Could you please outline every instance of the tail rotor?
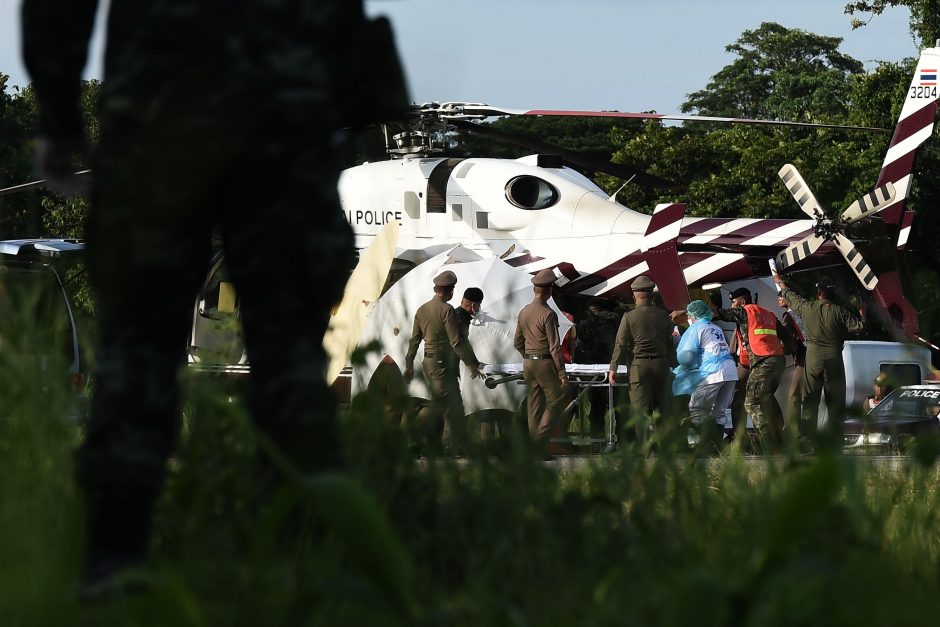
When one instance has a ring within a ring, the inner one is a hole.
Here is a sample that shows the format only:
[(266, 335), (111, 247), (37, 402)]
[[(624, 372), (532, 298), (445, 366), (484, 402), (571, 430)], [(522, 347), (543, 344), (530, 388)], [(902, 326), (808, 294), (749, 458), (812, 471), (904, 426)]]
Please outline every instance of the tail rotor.
[(855, 201), (840, 215), (833, 218), (827, 217), (811, 190), (793, 164), (785, 164), (778, 174), (804, 213), (816, 221), (813, 234), (781, 251), (774, 260), (781, 272), (816, 252), (825, 242), (831, 242), (842, 255), (865, 289), (870, 291), (874, 289), (878, 282), (878, 277), (846, 234), (846, 227), (871, 216), (892, 204), (897, 196), (893, 183), (888, 182)]

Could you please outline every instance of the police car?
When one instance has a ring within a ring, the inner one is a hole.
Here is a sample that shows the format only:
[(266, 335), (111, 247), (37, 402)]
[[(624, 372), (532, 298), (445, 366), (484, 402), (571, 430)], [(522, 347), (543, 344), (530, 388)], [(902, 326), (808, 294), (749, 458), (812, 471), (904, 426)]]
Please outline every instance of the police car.
[(872, 447), (890, 447), (903, 448), (914, 438), (930, 435), (934, 437), (940, 434), (940, 385), (934, 384), (901, 386), (889, 394), (864, 417), (847, 419), (844, 423), (845, 446), (849, 448)]

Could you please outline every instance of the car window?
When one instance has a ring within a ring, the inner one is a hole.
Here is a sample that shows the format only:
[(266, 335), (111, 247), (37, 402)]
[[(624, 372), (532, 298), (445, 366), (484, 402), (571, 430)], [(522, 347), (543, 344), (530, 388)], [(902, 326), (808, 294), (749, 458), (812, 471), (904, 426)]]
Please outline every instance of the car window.
[(940, 412), (940, 390), (910, 389), (898, 389), (890, 394), (869, 413), (869, 418), (884, 420), (915, 417), (936, 417)]
[(70, 364), (74, 359), (74, 349), (72, 322), (65, 295), (55, 273), (48, 269), (40, 267), (1, 266), (0, 271), (0, 350), (6, 350), (21, 355), (32, 356), (45, 359), (61, 359)]

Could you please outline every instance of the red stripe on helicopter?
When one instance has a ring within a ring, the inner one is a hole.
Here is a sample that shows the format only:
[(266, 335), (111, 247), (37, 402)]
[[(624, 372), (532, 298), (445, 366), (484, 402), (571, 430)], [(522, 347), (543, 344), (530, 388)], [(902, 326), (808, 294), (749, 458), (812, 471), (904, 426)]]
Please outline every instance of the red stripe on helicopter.
[(580, 111), (558, 110), (531, 110), (523, 112), (523, 115), (530, 115), (537, 116), (541, 115), (550, 116), (565, 116), (588, 117), (614, 117), (634, 119), (661, 119), (667, 117), (663, 114), (647, 113), (638, 113), (611, 111)]
[(612, 262), (604, 267), (589, 273), (576, 280), (570, 282), (565, 288), (569, 290), (583, 291), (591, 288), (624, 272), (638, 265), (644, 261), (644, 255), (639, 251), (634, 251), (628, 255), (620, 258)]
[(924, 129), (932, 125), (936, 117), (937, 107), (937, 101), (934, 100), (899, 121), (896, 127), (890, 143), (889, 147), (900, 143)]
[(649, 235), (683, 220), (686, 204), (682, 203), (675, 203), (664, 207), (654, 212), (645, 232)]
[(683, 238), (687, 239), (693, 237), (700, 235), (727, 222), (726, 218), (703, 218), (693, 222), (684, 224), (680, 234), (680, 244)]
[[(887, 182), (895, 183), (912, 173), (917, 148), (884, 166), (879, 175), (877, 186), (881, 186)], [(900, 222), (900, 218), (906, 205), (906, 196), (903, 198), (899, 198), (896, 202), (882, 210), (877, 214), (885, 223), (898, 225)]]
[[(738, 220), (734, 218), (713, 218), (694, 223), (684, 228), (679, 241), (680, 245), (693, 237), (704, 236), (712, 238), (707, 242), (698, 245), (712, 245), (716, 244), (739, 245), (744, 241), (762, 236), (777, 229), (796, 222), (796, 220), (784, 219), (753, 219), (730, 231), (718, 234), (708, 234), (708, 232), (725, 224), (730, 224)], [(804, 231), (787, 237), (779, 238), (773, 242), (760, 244), (761, 246), (772, 245), (783, 245), (790, 242), (796, 241), (807, 234), (812, 228), (808, 228)]]

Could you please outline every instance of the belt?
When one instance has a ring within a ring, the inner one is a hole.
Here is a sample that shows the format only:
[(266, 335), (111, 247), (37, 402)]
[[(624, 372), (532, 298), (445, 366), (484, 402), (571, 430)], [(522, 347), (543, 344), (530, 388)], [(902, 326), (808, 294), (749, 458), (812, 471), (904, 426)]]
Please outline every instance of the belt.
[(661, 359), (664, 357), (656, 356), (634, 356), (633, 360), (648, 360)]
[(551, 359), (551, 354), (524, 354), (524, 359), (531, 360), (536, 360)]
[(446, 357), (450, 356), (450, 353), (446, 352), (424, 352), (424, 359), (442, 359)]

